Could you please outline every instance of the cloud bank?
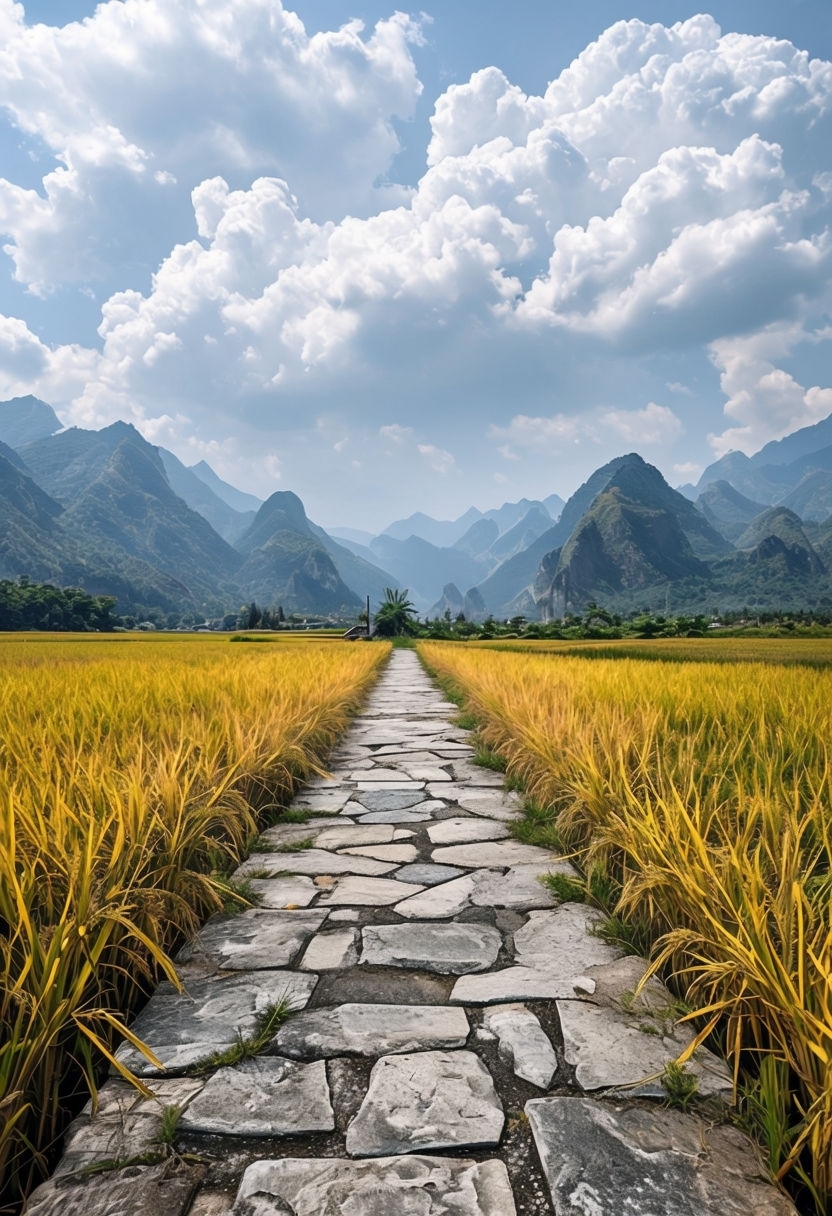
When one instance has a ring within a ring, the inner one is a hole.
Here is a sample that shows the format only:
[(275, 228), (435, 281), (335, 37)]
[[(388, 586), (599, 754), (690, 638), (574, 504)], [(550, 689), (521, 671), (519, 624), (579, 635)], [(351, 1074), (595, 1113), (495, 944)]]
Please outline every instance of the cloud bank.
[(0, 181), (0, 226), (13, 275), (33, 292), (47, 293), (68, 283), (107, 284), (97, 348), (49, 347), (17, 317), (0, 319), (0, 394), (35, 390), (81, 426), (127, 417), (187, 458), (211, 452), (220, 470), (267, 491), (266, 478), (291, 466), (302, 493), (312, 478), (324, 513), (348, 494), (377, 508), (408, 487), (419, 506), (434, 492), (463, 506), (496, 483), (524, 492), (567, 491), (599, 462), (630, 446), (642, 448), (667, 470), (732, 448), (749, 450), (832, 411), (829, 384), (801, 383), (801, 354), (829, 342), (832, 173), (823, 172), (832, 144), (832, 66), (776, 39), (725, 33), (706, 15), (672, 26), (619, 21), (598, 38), (538, 96), (526, 95), (493, 66), (436, 99), (424, 174), (412, 187), (388, 180), (398, 143), (394, 122), (411, 114), (418, 94), (419, 20), (397, 14), (368, 31), (355, 24), (310, 37), (297, 17), (271, 0), (245, 0), (231, 9), (217, 0), (113, 0), (80, 25), (28, 28), (19, 6), (0, 0), (0, 99), (19, 128), (48, 148), (56, 163), (37, 190)]

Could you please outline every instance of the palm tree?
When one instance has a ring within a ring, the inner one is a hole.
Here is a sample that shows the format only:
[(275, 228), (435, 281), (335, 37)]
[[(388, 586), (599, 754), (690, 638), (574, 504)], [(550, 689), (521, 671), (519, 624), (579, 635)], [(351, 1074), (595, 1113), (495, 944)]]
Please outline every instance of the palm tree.
[(385, 598), (375, 615), (374, 626), (376, 634), (387, 637), (414, 633), (415, 608), (408, 598), (408, 590), (395, 590), (388, 587), (385, 591)]

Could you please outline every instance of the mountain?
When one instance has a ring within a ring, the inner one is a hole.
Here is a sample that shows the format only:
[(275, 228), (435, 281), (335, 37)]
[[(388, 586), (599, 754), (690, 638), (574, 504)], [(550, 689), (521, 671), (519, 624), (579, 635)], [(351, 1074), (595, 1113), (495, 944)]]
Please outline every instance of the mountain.
[(190, 471), (197, 477), (219, 498), (235, 511), (244, 514), (250, 511), (256, 513), (262, 504), (262, 500), (251, 494), (242, 491), (222, 480), (205, 461), (201, 461), (190, 467)]
[(15, 450), (0, 440), (0, 456), (10, 464), (20, 471), (25, 473), (27, 470), (25, 464)]
[(412, 535), (439, 548), (452, 546), (482, 514), (473, 506), (455, 521), (443, 521), (437, 520), (421, 512), (416, 513), (402, 520), (395, 521), (387, 527), (381, 535), (404, 541), (408, 540)]
[(543, 510), (541, 505), (534, 504), (518, 522), (495, 540), (488, 551), (491, 557), (501, 561), (529, 547), (552, 526), (552, 518), (547, 511)]
[(127, 438), (145, 446), (149, 452), (155, 452), (132, 425), (120, 421), (98, 431), (76, 428), (71, 428), (54, 435), (46, 436), (23, 445), (17, 451), (38, 484), (63, 505), (68, 505), (76, 499), (98, 475), (119, 446)]
[(444, 586), (441, 597), (428, 611), (427, 616), (432, 619), (445, 617), (447, 612), (453, 621), (460, 613), (464, 613), (464, 597), (454, 583), (449, 583)]
[(822, 603), (832, 590), (823, 558), (813, 546), (798, 516), (782, 506), (755, 512), (756, 505), (725, 484), (713, 483), (700, 495), (711, 514), (737, 536), (734, 548), (684, 495), (671, 489), (659, 472), (633, 453), (617, 461), (605, 487), (597, 494), (561, 547), (546, 554), (540, 564), (534, 586), (535, 602), (544, 619), (562, 617), (567, 611), (580, 612), (592, 599), (619, 612), (673, 604), (674, 611), (708, 611), (717, 603), (725, 608), (757, 608)]
[(747, 497), (767, 505), (783, 504), (799, 511), (803, 519), (826, 519), (832, 510), (829, 487), (832, 478), (809, 476), (822, 471), (832, 475), (832, 415), (815, 424), (801, 429), (779, 440), (770, 442), (751, 457), (739, 452), (731, 452), (704, 470), (697, 486), (701, 490), (719, 480), (726, 481)]
[(752, 520), (761, 514), (765, 509), (765, 505), (748, 499), (732, 486), (730, 482), (720, 480), (709, 484), (696, 499), (695, 504), (711, 525), (725, 538), (734, 542)]
[(326, 530), (330, 536), (339, 541), (348, 542), (363, 547), (367, 550), (375, 534), (364, 530), (347, 527), (335, 527), (327, 527)]
[(0, 441), (15, 449), (41, 438), (45, 438), (61, 429), (62, 424), (51, 407), (36, 397), (29, 395), (0, 402)]
[(287, 612), (313, 611), (321, 613), (356, 612), (362, 601), (343, 581), (331, 557), (312, 530), (300, 499), (291, 491), (279, 491), (272, 495), (261, 507), (252, 523), (236, 544), (245, 559), (237, 574), (237, 579), (246, 596), (270, 605), (279, 603)]
[(467, 554), (457, 549), (439, 547), (412, 534), (405, 540), (396, 539), (385, 532), (373, 539), (371, 549), (377, 561), (396, 578), (401, 586), (407, 588), (416, 607), (421, 611), (437, 600), (444, 585), (451, 582), (460, 582), (464, 585), (474, 585), (481, 576), (482, 570), (476, 561)]
[(242, 564), (242, 557), (218, 535), (201, 515), (191, 509), (170, 488), (159, 453), (130, 428), (128, 432), (88, 485), (75, 498), (62, 517), (63, 524), (95, 540), (102, 550), (140, 560), (182, 585), (188, 600), (210, 612), (220, 612), (234, 594), (234, 576)]
[(499, 526), (495, 520), (484, 517), (473, 523), (469, 529), (451, 547), (475, 559), (489, 551), (493, 543), (499, 538), (500, 532)]
[(192, 509), (202, 515), (222, 538), (231, 543), (244, 532), (254, 519), (257, 508), (245, 511), (236, 510), (210, 488), (191, 468), (187, 467), (172, 453), (160, 447), (158, 451), (169, 483), (174, 492)]

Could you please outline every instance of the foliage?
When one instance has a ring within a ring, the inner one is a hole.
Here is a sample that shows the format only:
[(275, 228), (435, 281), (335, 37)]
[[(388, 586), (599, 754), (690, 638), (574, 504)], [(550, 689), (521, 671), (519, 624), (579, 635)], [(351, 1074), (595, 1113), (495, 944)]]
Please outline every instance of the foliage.
[(119, 620), (113, 613), (116, 601), (113, 596), (93, 596), (77, 588), (59, 588), (49, 584), (32, 583), (24, 577), (18, 581), (0, 580), (0, 631), (30, 630), (111, 632)]
[(412, 603), (408, 598), (408, 590), (392, 589), (388, 587), (385, 591), (385, 598), (374, 616), (374, 632), (381, 637), (392, 637), (414, 633), (415, 610)]
[(221, 908), (230, 891), (222, 876), (238, 863), (257, 828), (258, 813), (272, 818), (300, 780), (321, 769), (322, 760), (387, 653), (380, 648), (292, 641), (271, 647), (233, 648), (212, 637), (94, 636), (70, 641), (47, 635), (11, 635), (0, 642), (0, 949), (0, 1171), (8, 1200), (19, 1199), (46, 1169), (69, 1107), (84, 1087), (94, 1093), (100, 1063), (113, 1060), (120, 1035), (142, 1048), (125, 1025), (131, 1005), (164, 974), (176, 983), (169, 952), (210, 912)]
[(654, 967), (669, 972), (699, 1025), (694, 1044), (718, 1032), (740, 1085), (749, 1090), (755, 1125), (766, 1134), (775, 1172), (820, 1213), (827, 1210), (832, 1196), (832, 906), (830, 891), (832, 775), (829, 752), (832, 718), (828, 668), (832, 652), (829, 641), (752, 641), (749, 658), (770, 646), (771, 662), (743, 661), (745, 646), (737, 638), (717, 646), (722, 662), (706, 662), (710, 639), (681, 641), (697, 649), (697, 662), (634, 659), (621, 647), (620, 658), (576, 656), (574, 650), (531, 654), (470, 645), (420, 644), (427, 665), (464, 687), (484, 740), (506, 757), (509, 775), (519, 779), (538, 807), (549, 808), (566, 849), (590, 880), (592, 898), (610, 905), (608, 931), (654, 942)]

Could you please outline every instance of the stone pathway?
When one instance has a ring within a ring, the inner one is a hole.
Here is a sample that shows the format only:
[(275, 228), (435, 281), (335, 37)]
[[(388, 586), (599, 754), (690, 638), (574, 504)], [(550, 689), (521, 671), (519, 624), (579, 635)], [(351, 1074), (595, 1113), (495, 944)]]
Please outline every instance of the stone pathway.
[[(154, 1051), (159, 1068), (126, 1044), (118, 1055), (153, 1091), (149, 1100), (115, 1076), (102, 1089), (99, 1111), (74, 1121), (57, 1172), (30, 1199), (30, 1216), (400, 1216), (774, 1216), (795, 1210), (766, 1180), (752, 1145), (722, 1117), (732, 1087), (725, 1065), (701, 1048), (690, 1063), (703, 1099), (688, 1114), (667, 1108), (660, 1074), (689, 1040), (666, 989), (654, 978), (634, 997), (645, 961), (623, 955), (592, 932), (600, 915), (582, 904), (557, 904), (538, 878), (549, 871), (571, 872), (564, 860), (511, 839), (509, 824), (520, 816), (518, 796), (504, 791), (501, 776), (474, 764), (470, 739), (411, 651), (397, 650), (362, 713), (332, 757), (332, 777), (314, 782), (294, 801), (310, 820), (271, 827), (237, 876), (249, 878), (260, 904), (237, 916), (214, 917), (176, 960), (185, 992), (163, 982), (133, 1027)], [(230, 1051), (260, 1027), (260, 1016), (282, 1000), (296, 1010), (256, 1056), (233, 1063)], [(164, 1121), (172, 1147), (159, 1149)]]

